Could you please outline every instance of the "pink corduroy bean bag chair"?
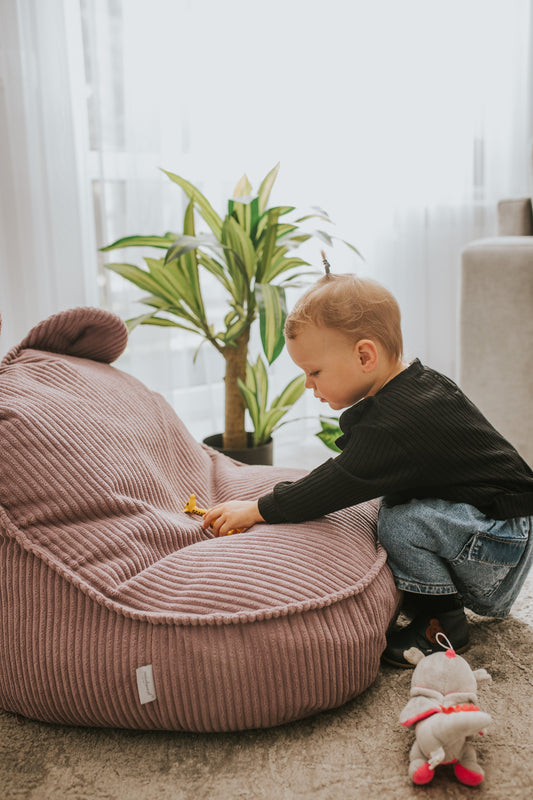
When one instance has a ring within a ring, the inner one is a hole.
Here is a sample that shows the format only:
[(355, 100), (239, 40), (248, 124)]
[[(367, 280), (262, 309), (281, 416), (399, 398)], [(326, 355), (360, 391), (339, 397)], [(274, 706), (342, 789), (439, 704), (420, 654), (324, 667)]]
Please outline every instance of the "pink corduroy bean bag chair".
[(374, 681), (397, 596), (383, 549), (375, 542), (376, 508), (371, 502), (305, 524), (259, 525), (242, 534), (217, 539), (202, 529), (200, 520), (181, 511), (192, 491), (203, 508), (232, 497), (255, 498), (280, 480), (300, 476), (301, 471), (242, 465), (196, 442), (167, 403), (134, 378), (109, 365), (126, 346), (127, 332), (122, 320), (103, 310), (83, 308), (57, 314), (36, 326), (1, 362), (0, 376), (0, 707), (30, 718), (62, 724), (205, 732), (237, 730), (277, 725), (342, 705)]

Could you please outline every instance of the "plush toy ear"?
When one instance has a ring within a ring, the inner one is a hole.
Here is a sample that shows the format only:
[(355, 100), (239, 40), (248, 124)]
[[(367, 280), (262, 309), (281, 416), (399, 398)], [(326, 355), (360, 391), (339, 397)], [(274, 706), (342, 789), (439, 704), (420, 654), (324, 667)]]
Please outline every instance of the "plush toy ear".
[(415, 647), (412, 647), (407, 650), (403, 652), (404, 658), (410, 663), (416, 666), (424, 657), (424, 655), (422, 651)]
[(492, 683), (492, 679), (491, 676), (485, 669), (481, 668), (474, 671), (473, 670), (473, 674), (476, 679), (478, 686), (480, 682), (487, 682)]

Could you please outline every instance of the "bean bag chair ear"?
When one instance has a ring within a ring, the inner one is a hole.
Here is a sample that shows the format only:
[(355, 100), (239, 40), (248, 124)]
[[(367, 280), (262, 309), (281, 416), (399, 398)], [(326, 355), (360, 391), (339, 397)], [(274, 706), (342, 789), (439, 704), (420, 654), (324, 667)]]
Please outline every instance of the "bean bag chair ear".
[(218, 538), (202, 528), (200, 519), (182, 511), (192, 491), (203, 508), (232, 497), (256, 498), (279, 481), (299, 477), (303, 471), (241, 464), (195, 441), (166, 400), (111, 364), (127, 345), (126, 327), (116, 316), (102, 310), (81, 308), (58, 314), (36, 326), (3, 360), (0, 369), (0, 707), (30, 718), (62, 724), (207, 732), (274, 726), (342, 705), (369, 686), (377, 674), (386, 631), (397, 604), (397, 595), (383, 550), (376, 540), (376, 504), (365, 503), (305, 524), (257, 525), (242, 534)]

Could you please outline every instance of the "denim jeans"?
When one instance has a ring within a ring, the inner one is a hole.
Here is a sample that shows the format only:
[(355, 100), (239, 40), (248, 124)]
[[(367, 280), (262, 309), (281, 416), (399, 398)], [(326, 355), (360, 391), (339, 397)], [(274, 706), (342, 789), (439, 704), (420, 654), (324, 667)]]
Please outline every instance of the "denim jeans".
[(385, 498), (380, 503), (378, 522), (378, 538), (387, 552), (389, 565), (399, 589), (416, 593), (437, 595), (459, 593), (466, 607), (478, 614), (502, 618), (507, 616), (521, 588), (533, 561), (533, 536), (528, 536), (533, 528), (533, 517), (519, 517), (506, 520), (493, 520), (471, 505), (436, 499), (412, 500), (404, 504), (388, 506)]

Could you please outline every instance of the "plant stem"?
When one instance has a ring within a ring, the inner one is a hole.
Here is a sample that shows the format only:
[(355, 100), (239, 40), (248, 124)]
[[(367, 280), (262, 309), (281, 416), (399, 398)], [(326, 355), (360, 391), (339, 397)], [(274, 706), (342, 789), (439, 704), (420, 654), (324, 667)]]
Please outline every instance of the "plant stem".
[(248, 346), (250, 331), (248, 326), (236, 340), (236, 346), (224, 348), (224, 356), (226, 361), (225, 380), (225, 428), (223, 436), (223, 447), (227, 449), (241, 449), (247, 447), (247, 438), (245, 430), (245, 403), (237, 383), (237, 377), (245, 382)]

